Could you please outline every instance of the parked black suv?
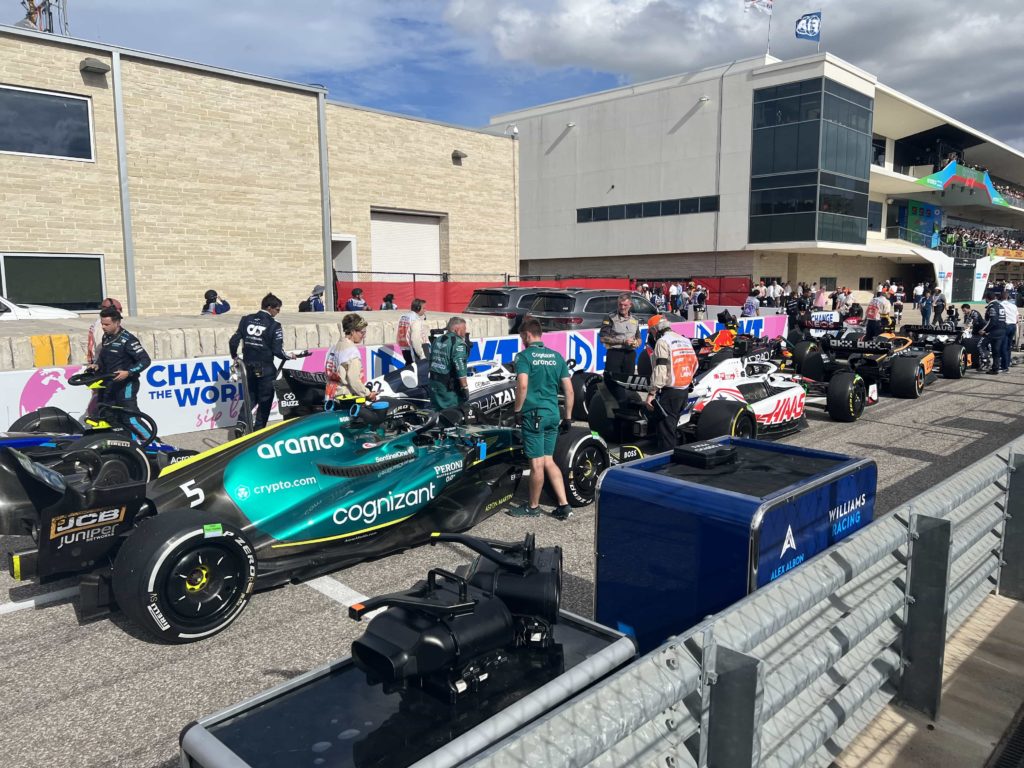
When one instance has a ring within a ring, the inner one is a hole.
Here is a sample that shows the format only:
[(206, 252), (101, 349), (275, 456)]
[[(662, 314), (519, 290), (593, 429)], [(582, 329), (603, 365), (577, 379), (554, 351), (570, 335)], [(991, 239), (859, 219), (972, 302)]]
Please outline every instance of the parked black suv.
[[(617, 310), (620, 291), (604, 289), (560, 289), (539, 291), (527, 314), (539, 320), (544, 331), (560, 331), (599, 328), (606, 317)], [(684, 321), (681, 316), (667, 312), (659, 312), (653, 303), (637, 293), (631, 293), (632, 313), (644, 325), (652, 315), (661, 314), (672, 323)]]
[(529, 310), (538, 293), (550, 289), (543, 286), (531, 287), (510, 287), (481, 288), (475, 290), (464, 312), (466, 314), (505, 316), (509, 323), (509, 334), (517, 334), (523, 318)]

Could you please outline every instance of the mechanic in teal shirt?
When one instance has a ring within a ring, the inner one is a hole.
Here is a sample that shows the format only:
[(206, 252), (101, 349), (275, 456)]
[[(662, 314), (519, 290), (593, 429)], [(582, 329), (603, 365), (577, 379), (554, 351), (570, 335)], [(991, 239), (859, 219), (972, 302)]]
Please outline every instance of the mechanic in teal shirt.
[(545, 476), (551, 484), (558, 505), (551, 515), (556, 519), (565, 521), (573, 514), (567, 500), (562, 475), (553, 458), (556, 440), (560, 430), (568, 431), (572, 420), (562, 418), (559, 408), (558, 391), (560, 385), (565, 397), (565, 413), (572, 413), (573, 393), (568, 366), (559, 353), (544, 346), (541, 340), (542, 332), (539, 321), (534, 318), (527, 318), (522, 322), (520, 333), (525, 349), (516, 356), (517, 389), (515, 407), (516, 424), (520, 425), (525, 454), (530, 463), (529, 505), (510, 508), (506, 513), (515, 517), (532, 517), (540, 514), (539, 504)]
[(429, 380), (428, 384), (432, 406), (438, 410), (457, 406), (468, 399), (467, 363), (469, 350), (467, 340), (467, 323), (462, 317), (452, 317), (448, 322), (445, 333), (435, 337), (430, 347)]

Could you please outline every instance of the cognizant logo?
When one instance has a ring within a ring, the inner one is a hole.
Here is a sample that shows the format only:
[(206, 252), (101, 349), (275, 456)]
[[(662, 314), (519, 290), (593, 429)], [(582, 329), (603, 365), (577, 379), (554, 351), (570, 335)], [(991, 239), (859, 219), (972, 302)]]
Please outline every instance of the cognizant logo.
[(333, 448), (341, 448), (344, 444), (344, 435), (338, 432), (316, 435), (309, 435), (270, 442), (260, 444), (257, 449), (257, 455), (263, 459), (279, 458), (284, 454), (290, 454), (295, 455), (316, 452)]
[(341, 508), (334, 513), (333, 520), (338, 525), (344, 525), (349, 522), (362, 523), (372, 525), (377, 519), (379, 515), (411, 508), (425, 503), (433, 499), (435, 495), (435, 485), (432, 481), (428, 486), (416, 489), (403, 493), (390, 493), (385, 497), (375, 499)]

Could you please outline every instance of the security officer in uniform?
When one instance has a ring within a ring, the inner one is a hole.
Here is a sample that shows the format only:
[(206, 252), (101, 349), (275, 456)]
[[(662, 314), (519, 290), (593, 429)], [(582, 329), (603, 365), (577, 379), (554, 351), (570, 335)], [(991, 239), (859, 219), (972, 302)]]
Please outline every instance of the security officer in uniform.
[(256, 417), (253, 425), (255, 431), (264, 428), (268, 421), (274, 395), (273, 385), (276, 374), (274, 359), (294, 359), (295, 355), (283, 351), (283, 328), (274, 318), (280, 313), (282, 301), (271, 292), (262, 299), (260, 312), (242, 316), (236, 331), (229, 340), (230, 356), (237, 361), (239, 344), (243, 347), (247, 385), (251, 396), (257, 405)]
[[(152, 364), (150, 357), (137, 337), (121, 326), (122, 316), (116, 307), (111, 306), (100, 310), (100, 322), (103, 333), (99, 349), (91, 369), (104, 374), (113, 374), (113, 379), (106, 382), (104, 388), (99, 391), (97, 403), (111, 405), (131, 411), (138, 411), (137, 399), (140, 373)], [(127, 425), (134, 429), (141, 439), (149, 436), (148, 432), (131, 414), (127, 414)]]
[(517, 391), (514, 408), (516, 424), (521, 427), (524, 454), (530, 463), (529, 505), (510, 508), (507, 512), (512, 517), (532, 517), (540, 514), (539, 504), (545, 476), (550, 483), (558, 505), (551, 514), (556, 520), (565, 521), (573, 514), (568, 503), (561, 471), (552, 459), (559, 431), (567, 431), (571, 426), (570, 419), (563, 419), (559, 409), (558, 393), (560, 387), (565, 397), (565, 413), (571, 413), (573, 406), (573, 390), (567, 365), (560, 353), (543, 346), (541, 324), (534, 318), (526, 318), (520, 326), (520, 335), (525, 349), (516, 356)]
[(999, 373), (1002, 361), (1002, 349), (1006, 334), (1006, 315), (1004, 305), (994, 297), (986, 307), (984, 318), (987, 322), (981, 330), (990, 346), (991, 356), (991, 368), (989, 372), (993, 376)]
[(654, 348), (653, 373), (645, 404), (648, 410), (657, 414), (656, 430), (659, 451), (672, 451), (678, 443), (677, 427), (681, 411), (685, 408), (691, 383), (698, 366), (698, 360), (690, 340), (673, 331), (668, 320), (656, 314), (648, 322), (649, 335), (653, 335), (657, 338)]
[(603, 320), (599, 335), (600, 340), (607, 350), (604, 370), (619, 380), (635, 375), (636, 351), (640, 344), (640, 329), (638, 320), (631, 316), (632, 301), (629, 293), (620, 293), (618, 297), (618, 311), (611, 314)]
[(429, 379), (428, 384), (432, 406), (438, 410), (457, 406), (468, 399), (467, 364), (469, 349), (466, 339), (467, 335), (467, 325), (465, 319), (453, 316), (448, 322), (444, 333), (433, 337), (430, 348)]

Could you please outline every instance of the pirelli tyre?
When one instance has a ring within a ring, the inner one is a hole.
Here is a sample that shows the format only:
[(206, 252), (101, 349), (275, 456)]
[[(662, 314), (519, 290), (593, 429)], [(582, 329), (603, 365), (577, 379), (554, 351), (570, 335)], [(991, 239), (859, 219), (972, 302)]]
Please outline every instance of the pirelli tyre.
[(967, 354), (969, 367), (974, 370), (981, 370), (982, 366), (982, 356), (980, 348), (980, 343), (981, 337), (975, 336), (963, 339), (963, 346)]
[(571, 417), (577, 421), (587, 421), (590, 403), (590, 399), (595, 395), (602, 377), (598, 374), (587, 372), (575, 372), (571, 377), (571, 382), (574, 394), (574, 405)]
[(120, 608), (146, 635), (161, 642), (182, 644), (206, 638), (227, 628), (245, 608), (252, 594), (256, 573), (256, 552), (241, 530), (200, 510), (181, 510), (166, 511), (141, 522), (119, 551), (113, 566), (112, 583), (114, 596)]
[(580, 427), (572, 427), (564, 434), (560, 434), (556, 442), (553, 458), (562, 473), (568, 503), (575, 508), (592, 504), (596, 498), (598, 478), (610, 464), (608, 447), (604, 440), (587, 429)]
[(85, 471), (90, 487), (96, 489), (148, 482), (152, 476), (150, 464), (145, 453), (139, 445), (114, 432), (103, 432), (98, 434), (83, 437), (72, 444), (59, 464), (54, 467), (61, 471), (68, 472)]
[(966, 373), (968, 365), (968, 354), (966, 349), (963, 345), (957, 344), (948, 344), (942, 349), (941, 372), (944, 378), (957, 379), (963, 378)]
[(925, 384), (925, 368), (919, 359), (912, 357), (896, 357), (891, 361), (890, 378), (890, 389), (893, 395), (897, 397), (915, 399), (920, 397), (923, 392)]
[(749, 438), (757, 438), (756, 420), (744, 404), (733, 400), (715, 400), (706, 404), (699, 416), (695, 431), (695, 436), (698, 441), (724, 436), (729, 436)]
[(820, 347), (817, 341), (801, 341), (794, 346), (792, 359), (794, 367), (797, 372), (801, 372), (801, 369), (806, 358), (810, 355), (820, 353)]
[(84, 434), (84, 426), (61, 409), (48, 406), (23, 415), (10, 424), (7, 431), (11, 433), (38, 433), (43, 432), (65, 434)]
[(829, 415), (833, 420), (841, 422), (854, 422), (862, 415), (867, 399), (867, 388), (862, 377), (852, 372), (841, 371), (834, 374), (828, 383), (826, 395), (826, 408)]

